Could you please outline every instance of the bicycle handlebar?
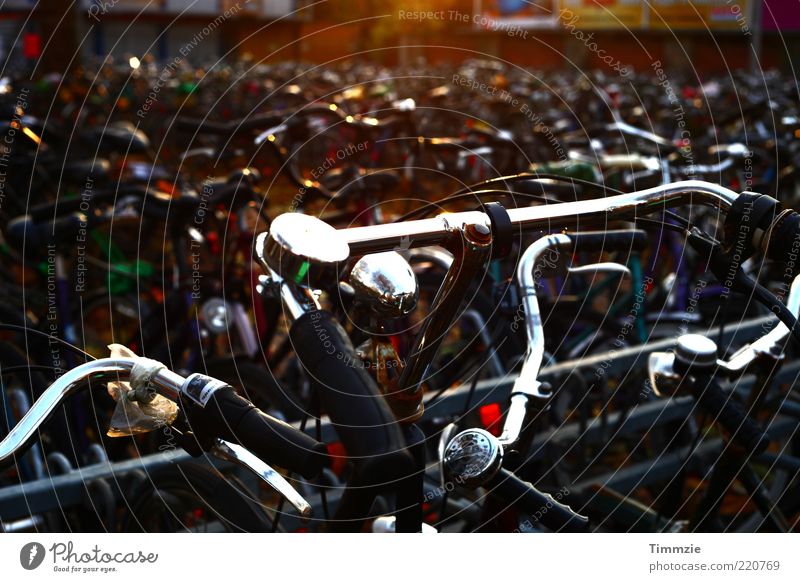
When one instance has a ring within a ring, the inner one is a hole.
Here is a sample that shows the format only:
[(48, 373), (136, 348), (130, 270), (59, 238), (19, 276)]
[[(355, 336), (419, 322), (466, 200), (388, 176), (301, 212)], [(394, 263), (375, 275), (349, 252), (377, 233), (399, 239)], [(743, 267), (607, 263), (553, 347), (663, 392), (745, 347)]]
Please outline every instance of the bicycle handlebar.
[[(66, 372), (52, 383), (50, 387), (34, 402), (27, 414), (17, 423), (0, 443), (0, 467), (9, 465), (14, 455), (29, 447), (41, 425), (49, 419), (65, 399), (79, 391), (91, 382), (96, 385), (129, 377), (137, 360), (130, 358), (104, 358), (85, 363)], [(165, 369), (158, 372), (151, 381), (159, 392), (173, 400), (177, 398), (184, 378), (170, 371)]]
[[(790, 334), (790, 330), (780, 319), (775, 328), (765, 335), (738, 350), (727, 360), (718, 360), (717, 365), (727, 373), (736, 373), (744, 371), (760, 354), (769, 353), (777, 355), (783, 347), (783, 342)], [(786, 302), (787, 309), (796, 317), (800, 316), (800, 275), (793, 280)]]
[[(545, 345), (543, 325), (536, 292), (537, 280), (563, 262), (563, 253), (571, 258), (573, 253), (583, 251), (624, 251), (641, 250), (647, 242), (645, 232), (638, 230), (616, 230), (552, 235), (543, 237), (531, 244), (520, 259), (517, 270), (517, 278), (522, 297), (528, 340), (528, 347), (522, 367), (511, 391), (511, 401), (504, 424), (500, 440), (504, 447), (513, 448), (518, 443), (527, 418), (530, 405), (538, 403), (540, 409), (548, 402), (551, 395), (551, 390), (537, 379), (544, 357)], [(558, 252), (557, 257), (543, 257), (547, 250)], [(597, 268), (610, 267), (615, 264), (598, 264)]]
[[(147, 378), (157, 393), (184, 405), (189, 418), (196, 420), (195, 424), (206, 431), (201, 437), (234, 439), (265, 461), (280, 462), (281, 466), (310, 477), (320, 472), (324, 459), (324, 446), (296, 429), (263, 413), (245, 399), (235, 394), (229, 385), (209, 377), (195, 374), (186, 379), (164, 367), (148, 374)], [(28, 412), (0, 443), (0, 468), (9, 465), (15, 456), (31, 444), (38, 430), (67, 398), (87, 385), (98, 386), (110, 381), (126, 380), (139, 371), (136, 367), (139, 358), (104, 358), (82, 364), (68, 371), (54, 382), (31, 407)]]
[[(706, 205), (727, 212), (740, 195), (733, 191), (716, 184), (695, 180), (689, 180), (658, 186), (650, 189), (603, 198), (547, 205), (507, 209), (513, 231), (520, 232), (551, 231), (563, 228), (581, 228), (605, 224), (610, 220), (642, 216), (661, 210), (690, 203)], [(439, 215), (433, 218), (414, 221), (359, 227), (340, 230), (341, 236), (349, 245), (352, 256), (382, 252), (401, 246), (405, 248), (444, 244), (453, 232), (467, 225), (478, 225), (491, 229), (491, 222), (488, 215), (478, 210)]]

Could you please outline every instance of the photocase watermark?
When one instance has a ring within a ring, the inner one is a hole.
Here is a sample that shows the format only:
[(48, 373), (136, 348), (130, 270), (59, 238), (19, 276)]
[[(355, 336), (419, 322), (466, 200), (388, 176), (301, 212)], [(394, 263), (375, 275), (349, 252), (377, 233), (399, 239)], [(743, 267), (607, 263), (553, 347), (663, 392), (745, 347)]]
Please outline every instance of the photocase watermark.
[(44, 560), (46, 553), (44, 546), (40, 543), (36, 542), (30, 542), (23, 546), (20, 552), (20, 565), (26, 570), (34, 570), (40, 566)]
[(100, 16), (106, 15), (110, 10), (118, 4), (119, 0), (96, 0), (89, 8), (87, 12), (88, 17), (94, 20), (95, 22), (100, 23)]
[(327, 156), (323, 162), (317, 167), (310, 172), (312, 176), (316, 181), (328, 171), (335, 167), (337, 163), (346, 159), (353, 155), (367, 151), (369, 148), (369, 141), (365, 141), (357, 143), (348, 143), (346, 146), (339, 149), (331, 155)]
[(11, 151), (16, 137), (17, 131), (26, 131), (22, 124), (22, 119), (28, 106), (28, 97), (29, 89), (22, 88), (14, 104), (13, 113), (5, 135), (0, 145), (0, 210), (1, 212), (7, 191), (7, 181), (8, 177), (7, 168), (9, 167)]
[[(190, 41), (186, 43), (178, 50), (180, 56), (176, 56), (163, 67), (153, 87), (142, 105), (136, 113), (139, 118), (144, 119), (157, 101), (162, 88), (174, 77), (175, 72), (179, 70), (181, 64), (198, 45), (210, 35), (224, 22), (242, 9), (242, 3), (238, 3), (229, 8), (195, 34)], [(245, 5), (251, 0), (245, 0)]]
[[(192, 272), (191, 295), (192, 299), (201, 299), (201, 281), (203, 276), (201, 272), (201, 241), (192, 237), (190, 244), (190, 267)], [(200, 199), (193, 221), (195, 225), (200, 226), (204, 223), (207, 213), (211, 211), (209, 207), (208, 202), (213, 192), (212, 177), (210, 176), (204, 180)]]
[(574, 38), (583, 43), (588, 50), (597, 55), (598, 58), (612, 69), (624, 77), (629, 75), (632, 72), (616, 58), (600, 47), (594, 39), (594, 33), (587, 34), (576, 26), (581, 17), (567, 8), (561, 8), (559, 15), (559, 21), (570, 33)]
[(619, 332), (613, 342), (613, 348), (609, 352), (609, 356), (595, 370), (595, 377), (598, 379), (605, 375), (605, 371), (609, 368), (614, 358), (614, 353), (626, 346), (626, 339), (628, 335), (635, 326), (646, 297), (646, 288), (653, 283), (653, 277), (647, 276), (643, 278), (640, 288), (635, 293), (633, 306), (627, 315)]
[(490, 95), (518, 110), (546, 139), (558, 159), (563, 162), (568, 161), (568, 156), (565, 149), (539, 113), (533, 111), (527, 103), (509, 92), (489, 83), (483, 83), (470, 77), (453, 73), (452, 84)]
[(53, 572), (74, 573), (108, 573), (120, 571), (117, 566), (127, 564), (153, 564), (157, 562), (159, 557), (158, 553), (138, 551), (105, 551), (97, 545), (89, 549), (77, 549), (71, 540), (65, 543), (59, 542), (55, 543), (47, 550), (41, 543), (33, 542), (25, 544), (20, 551), (20, 565), (27, 570), (33, 570), (41, 566), (48, 555), (52, 558), (52, 568)]
[(665, 72), (660, 60), (657, 60), (652, 63), (651, 67), (655, 73), (658, 83), (664, 90), (668, 101), (672, 107), (676, 122), (680, 138), (679, 149), (680, 154), (687, 168), (685, 175), (688, 178), (692, 178), (695, 173), (695, 167), (693, 151), (691, 145), (691, 133), (686, 126), (685, 115), (685, 111), (682, 103), (675, 92)]
[(472, 25), (493, 32), (500, 32), (510, 37), (528, 39), (529, 31), (524, 29), (520, 26), (496, 19), (484, 14), (476, 13), (468, 13), (457, 10), (438, 10), (419, 11), (399, 9), (397, 15), (399, 20), (416, 22), (433, 21), (446, 21)]
[(531, 517), (520, 524), (519, 528), (513, 530), (513, 533), (518, 533), (532, 531), (534, 524), (538, 523), (557, 503), (568, 496), (570, 492), (566, 487), (563, 487), (548, 499), (545, 505), (539, 508)]
[(158, 448), (159, 452), (173, 451), (177, 450), (178, 446), (176, 440), (176, 436), (169, 423), (163, 419), (157, 419), (156, 428), (160, 429), (165, 438), (165, 443), (160, 444)]
[(88, 220), (87, 216), (90, 209), (90, 204), (94, 187), (94, 182), (91, 177), (87, 177), (81, 196), (81, 200), (79, 209), (82, 214), (79, 225), (78, 232), (76, 239), (76, 248), (77, 254), (75, 268), (76, 271), (74, 288), (76, 293), (83, 293), (86, 289), (87, 260), (86, 247), (88, 224)]

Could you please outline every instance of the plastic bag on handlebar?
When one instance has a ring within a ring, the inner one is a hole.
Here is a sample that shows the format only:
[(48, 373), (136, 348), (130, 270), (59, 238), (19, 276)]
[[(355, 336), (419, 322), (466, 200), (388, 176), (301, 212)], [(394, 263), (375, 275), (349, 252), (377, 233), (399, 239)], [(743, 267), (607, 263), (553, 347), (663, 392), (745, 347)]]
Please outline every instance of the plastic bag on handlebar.
[[(108, 382), (108, 392), (117, 403), (107, 433), (108, 437), (119, 437), (145, 433), (173, 423), (179, 413), (177, 404), (162, 396), (158, 395), (148, 402), (132, 400), (130, 396), (132, 388), (129, 382)], [(130, 357), (134, 358), (139, 357), (126, 347), (118, 344), (112, 344), (108, 346), (111, 352), (111, 357)]]

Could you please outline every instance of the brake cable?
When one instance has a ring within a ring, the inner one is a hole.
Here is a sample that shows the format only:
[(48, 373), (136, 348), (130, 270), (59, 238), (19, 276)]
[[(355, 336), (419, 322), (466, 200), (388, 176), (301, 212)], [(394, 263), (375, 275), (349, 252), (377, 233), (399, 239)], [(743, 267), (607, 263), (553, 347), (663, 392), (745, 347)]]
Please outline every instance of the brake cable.
[(96, 358), (87, 352), (65, 340), (38, 330), (26, 326), (4, 323), (0, 323), (0, 329), (6, 329), (16, 331), (21, 331), (25, 333), (32, 333), (36, 335), (42, 336), (50, 341), (54, 341), (59, 343), (70, 350), (91, 360), (95, 360)]

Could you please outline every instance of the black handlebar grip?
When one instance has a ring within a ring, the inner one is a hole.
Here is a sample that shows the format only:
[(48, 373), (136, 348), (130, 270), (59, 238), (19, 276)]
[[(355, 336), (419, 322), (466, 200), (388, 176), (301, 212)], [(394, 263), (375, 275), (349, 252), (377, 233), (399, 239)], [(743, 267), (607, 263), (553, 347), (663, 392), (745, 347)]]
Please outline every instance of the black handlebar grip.
[[(318, 475), (327, 463), (326, 446), (303, 432), (262, 412), (249, 401), (236, 393), (230, 386), (222, 385), (209, 395), (203, 407), (194, 399), (182, 397), (185, 413), (194, 433), (202, 438), (211, 436), (238, 443), (266, 462), (291, 470), (307, 478), (312, 478)], [(192, 383), (207, 385), (217, 380), (196, 373), (186, 381), (190, 391)]]
[(190, 132), (205, 135), (214, 135), (227, 136), (232, 133), (230, 124), (226, 122), (214, 122), (207, 119), (180, 116), (175, 118), (174, 123), (174, 129), (179, 131)]
[(74, 213), (54, 219), (36, 221), (29, 215), (24, 215), (11, 220), (6, 227), (6, 238), (10, 246), (22, 254), (23, 248), (27, 256), (34, 257), (44, 254), (47, 250), (47, 245), (70, 240), (75, 241), (82, 230), (87, 227), (87, 217), (79, 213)]
[(698, 405), (731, 434), (732, 440), (742, 447), (750, 454), (758, 454), (766, 450), (770, 442), (770, 438), (767, 432), (763, 430), (755, 420), (750, 417), (738, 401), (734, 400), (733, 396), (725, 393), (714, 378), (703, 377), (695, 379), (692, 391)]
[(549, 529), (555, 532), (584, 533), (589, 531), (589, 522), (588, 518), (577, 513), (568, 506), (561, 503), (551, 495), (540, 491), (530, 483), (524, 481), (506, 469), (501, 469), (486, 486), (490, 493), (499, 497), (509, 504), (516, 506)]
[(345, 331), (329, 312), (313, 311), (303, 315), (295, 321), (290, 331), (290, 339), (300, 361), (307, 372), (313, 387), (318, 392), (321, 403), (351, 459), (358, 461), (365, 480), (375, 484), (406, 476), (413, 462), (405, 446), (405, 440), (397, 422), (374, 381), (367, 373)]
[(607, 231), (600, 231), (568, 233), (569, 238), (573, 240), (573, 243), (575, 252), (586, 251), (641, 251), (647, 246), (647, 236), (644, 230), (609, 230)]
[(126, 194), (121, 188), (119, 192), (105, 190), (92, 192), (88, 198), (81, 197), (69, 198), (66, 199), (62, 198), (55, 202), (51, 202), (43, 203), (32, 206), (29, 210), (29, 214), (35, 221), (51, 220), (55, 217), (63, 216), (80, 211), (87, 213), (103, 204), (108, 204), (114, 201), (117, 197), (121, 198)]
[(782, 216), (779, 220), (778, 224), (773, 227), (769, 241), (767, 241), (767, 255), (772, 259), (783, 263), (789, 265), (795, 266), (800, 252), (800, 214), (793, 211)]

